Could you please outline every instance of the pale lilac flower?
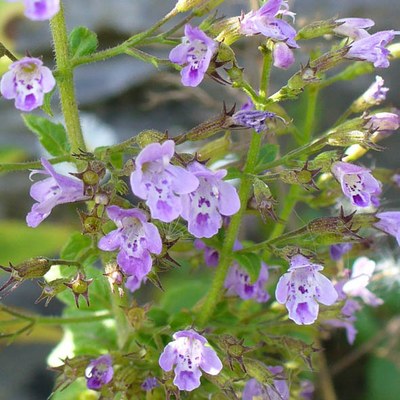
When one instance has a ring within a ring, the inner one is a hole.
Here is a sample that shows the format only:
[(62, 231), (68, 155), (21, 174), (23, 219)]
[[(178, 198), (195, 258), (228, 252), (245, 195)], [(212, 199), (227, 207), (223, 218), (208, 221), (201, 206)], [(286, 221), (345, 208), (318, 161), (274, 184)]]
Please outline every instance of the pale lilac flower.
[(391, 179), (393, 183), (399, 187), (400, 187), (400, 174), (394, 174)]
[(341, 24), (332, 30), (336, 33), (336, 34), (349, 37), (354, 40), (357, 40), (369, 36), (368, 32), (365, 30), (375, 25), (374, 21), (370, 19), (366, 18), (343, 18), (335, 21), (335, 22)]
[(230, 216), (236, 213), (240, 208), (240, 201), (236, 189), (230, 184), (222, 180), (228, 171), (222, 170), (214, 172), (197, 162), (194, 162), (188, 165), (188, 171), (198, 178), (199, 184), (198, 188), (190, 193), (181, 196), (182, 202), (182, 211), (181, 215), (188, 223), (188, 231), (197, 238), (209, 238), (215, 235), (221, 227), (223, 222), (222, 216)]
[(303, 380), (300, 382), (300, 386), (301, 390), (300, 395), (303, 400), (312, 400), (314, 396), (315, 389), (314, 385), (311, 381), (307, 380)]
[(242, 34), (251, 35), (261, 34), (276, 41), (285, 42), (289, 47), (294, 48), (299, 47), (295, 41), (296, 31), (290, 24), (278, 17), (282, 15), (289, 15), (293, 16), (294, 14), (288, 11), (287, 0), (270, 0), (256, 11), (253, 10), (243, 16), (240, 21), (240, 30)]
[(159, 386), (159, 384), (157, 378), (153, 377), (147, 377), (143, 383), (142, 382), (141, 388), (146, 391), (151, 391), (155, 388)]
[(369, 284), (376, 266), (376, 263), (372, 260), (366, 257), (361, 257), (356, 259), (353, 265), (352, 272), (349, 280), (344, 284), (342, 289), (344, 293), (348, 296), (353, 297), (360, 297), (364, 302), (364, 303), (375, 307), (383, 304), (383, 300), (377, 297), (365, 287)]
[(273, 52), (273, 65), (278, 68), (285, 69), (287, 69), (291, 67), (295, 61), (295, 60), (293, 52), (288, 45), (284, 42), (279, 42), (274, 45)]
[(86, 368), (85, 371), (85, 376), (87, 380), (87, 388), (94, 390), (98, 390), (102, 388), (102, 386), (108, 384), (113, 379), (114, 371), (112, 365), (112, 359), (110, 355), (107, 354), (92, 360)]
[(9, 67), (9, 71), (3, 75), (0, 83), (2, 96), (7, 99), (15, 99), (15, 107), (20, 110), (28, 112), (42, 105), (44, 100), (44, 94), (49, 92), (55, 87), (55, 80), (49, 68), (45, 67), (39, 58), (25, 57), (20, 60), (13, 63)]
[(214, 40), (210, 38), (200, 29), (187, 24), (185, 27), (185, 35), (182, 39), (182, 43), (170, 51), (169, 58), (171, 62), (184, 66), (181, 72), (182, 80), (182, 85), (187, 86), (196, 87), (201, 83), (208, 68), (212, 57), (217, 48), (217, 44)]
[(247, 272), (237, 264), (233, 264), (230, 268), (224, 283), (224, 286), (227, 290), (227, 296), (238, 296), (244, 300), (252, 299), (260, 303), (268, 301), (270, 297), (268, 293), (265, 289), (265, 285), (268, 280), (269, 276), (268, 268), (266, 264), (262, 263), (258, 277), (256, 281), (252, 283)]
[(208, 374), (213, 375), (218, 375), (223, 366), (215, 351), (209, 346), (207, 340), (202, 336), (191, 329), (177, 332), (173, 335), (174, 341), (170, 342), (165, 348), (159, 359), (159, 365), (163, 370), (169, 372), (175, 364), (175, 373), (174, 384), (181, 390), (191, 391), (200, 386), (200, 378), (202, 374), (201, 369)]
[(331, 281), (319, 272), (324, 268), (320, 265), (311, 263), (306, 257), (299, 254), (291, 258), (289, 271), (281, 277), (276, 288), (276, 300), (282, 304), (286, 304), (289, 314), (289, 318), (293, 320), (295, 323), (308, 325), (314, 323), (318, 316), (319, 306), (317, 301), (325, 305), (331, 305), (337, 300), (338, 295)]
[(367, 117), (367, 123), (365, 124), (365, 128), (375, 132), (384, 133), (390, 133), (393, 131), (398, 129), (400, 125), (400, 117), (398, 114), (389, 112), (377, 112), (379, 113), (372, 114)]
[(247, 106), (246, 109), (242, 109), (232, 115), (232, 120), (233, 118), (234, 125), (253, 129), (258, 133), (268, 130), (268, 125), (267, 127), (266, 121), (271, 119), (280, 118), (275, 113), (266, 111), (262, 111), (251, 109), (250, 110)]
[(375, 33), (375, 34), (366, 36), (352, 43), (349, 50), (344, 57), (351, 59), (371, 62), (375, 67), (386, 68), (389, 66), (388, 56), (390, 55), (390, 51), (385, 46), (394, 39), (395, 35), (400, 34), (398, 31), (389, 30)]
[(376, 216), (380, 220), (373, 225), (382, 231), (395, 237), (400, 247), (400, 211), (389, 211), (385, 212), (377, 213)]
[(119, 250), (117, 261), (122, 270), (128, 277), (126, 287), (133, 292), (138, 289), (150, 271), (152, 266), (152, 261), (151, 254), (160, 254), (162, 250), (162, 242), (158, 230), (154, 224), (147, 222), (147, 218), (144, 212), (138, 209), (123, 209), (117, 206), (114, 205), (107, 207), (107, 213), (110, 219), (114, 221), (118, 227), (99, 240), (98, 246), (101, 250), (108, 251), (112, 251)]
[(340, 260), (343, 256), (345, 254), (351, 250), (353, 245), (350, 243), (338, 243), (340, 244), (331, 245), (329, 250), (331, 259), (334, 261), (336, 261)]
[(219, 260), (219, 252), (215, 249), (206, 245), (203, 241), (199, 239), (195, 239), (194, 242), (194, 247), (199, 250), (203, 250), (204, 252), (204, 260), (207, 266), (211, 267), (215, 267), (218, 266)]
[(199, 181), (194, 175), (181, 167), (172, 165), (170, 161), (174, 154), (175, 149), (175, 145), (172, 140), (168, 140), (163, 143), (152, 143), (146, 146), (139, 154), (135, 162), (136, 169), (131, 175), (130, 180), (132, 191), (135, 195), (145, 200), (147, 205), (150, 209), (152, 218), (158, 219), (164, 222), (170, 222), (177, 218), (182, 213), (182, 207), (180, 195), (191, 193), (198, 187)]
[[(57, 14), (60, 8), (60, 0), (24, 0), (25, 10), (24, 14), (28, 18), (35, 21), (41, 21), (50, 19), (56, 14)], [(14, 2), (17, 0), (6, 0), (10, 2)]]
[(289, 400), (290, 393), (289, 392), (289, 388), (287, 384), (287, 380), (282, 378), (283, 367), (279, 366), (267, 367), (272, 374), (277, 375), (277, 379), (273, 379), (273, 385), (265, 385), (253, 378), (248, 381), (247, 382), (243, 391), (242, 400), (253, 400), (257, 399), (264, 400)]
[(45, 170), (33, 170), (30, 175), (31, 176), (38, 173), (50, 176), (43, 180), (37, 182), (32, 185), (30, 191), (30, 196), (38, 202), (33, 205), (31, 210), (27, 215), (26, 220), (28, 227), (37, 227), (44, 219), (48, 217), (52, 210), (57, 205), (90, 199), (89, 197), (84, 195), (83, 182), (71, 177), (58, 174), (53, 167), (45, 158), (41, 158), (41, 162)]
[(363, 102), (364, 102), (369, 105), (378, 105), (387, 99), (386, 98), (387, 93), (389, 90), (389, 88), (385, 87), (383, 78), (379, 76), (375, 76), (375, 82), (371, 84), (371, 85), (364, 93), (361, 98)]
[(381, 183), (373, 177), (369, 169), (348, 163), (342, 162), (336, 162), (332, 164), (332, 172), (341, 185), (344, 195), (350, 199), (353, 205), (360, 207), (367, 207), (373, 205), (377, 205), (378, 196), (381, 194)]

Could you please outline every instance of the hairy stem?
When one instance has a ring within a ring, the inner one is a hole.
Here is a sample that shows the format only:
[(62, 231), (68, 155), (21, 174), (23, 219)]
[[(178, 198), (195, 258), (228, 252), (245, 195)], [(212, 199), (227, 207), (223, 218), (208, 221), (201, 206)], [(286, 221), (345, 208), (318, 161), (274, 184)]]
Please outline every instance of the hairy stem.
[(79, 116), (79, 113), (75, 93), (73, 77), (73, 67), (70, 59), (68, 43), (68, 39), (62, 2), (61, 1), (60, 11), (51, 19), (50, 24), (52, 35), (58, 74), (57, 81), (60, 95), (61, 107), (65, 121), (68, 138), (71, 145), (72, 154), (80, 150), (86, 151), (86, 147), (82, 133)]

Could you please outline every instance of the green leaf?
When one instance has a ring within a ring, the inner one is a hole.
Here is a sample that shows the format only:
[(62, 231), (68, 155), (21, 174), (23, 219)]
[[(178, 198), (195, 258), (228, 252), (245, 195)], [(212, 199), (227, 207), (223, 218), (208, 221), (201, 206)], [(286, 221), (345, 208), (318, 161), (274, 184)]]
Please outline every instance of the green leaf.
[(249, 275), (250, 278), (253, 283), (258, 279), (261, 267), (261, 257), (254, 253), (233, 253), (234, 258), (240, 265), (240, 266), (244, 268)]
[(75, 27), (72, 31), (69, 37), (69, 43), (71, 55), (73, 58), (92, 54), (97, 49), (98, 43), (97, 34), (84, 27)]
[(258, 158), (258, 165), (261, 165), (266, 164), (275, 160), (279, 151), (279, 145), (268, 143), (261, 147)]
[(56, 124), (46, 119), (46, 118), (31, 114), (24, 114), (22, 117), (26, 125), (31, 131), (37, 135), (40, 142), (43, 146), (51, 155), (56, 156), (67, 155), (70, 151), (70, 146), (67, 137), (66, 130), (62, 124)]
[(91, 246), (91, 240), (89, 236), (86, 236), (78, 232), (74, 232), (70, 237), (67, 242), (62, 249), (60, 254), (61, 258), (68, 260), (74, 260), (79, 257), (77, 256)]
[(53, 95), (55, 91), (55, 89), (52, 90), (44, 95), (44, 101), (42, 106), (41, 107), (42, 111), (46, 113), (48, 116), (53, 117), (54, 115), (54, 114), (51, 107), (51, 100)]

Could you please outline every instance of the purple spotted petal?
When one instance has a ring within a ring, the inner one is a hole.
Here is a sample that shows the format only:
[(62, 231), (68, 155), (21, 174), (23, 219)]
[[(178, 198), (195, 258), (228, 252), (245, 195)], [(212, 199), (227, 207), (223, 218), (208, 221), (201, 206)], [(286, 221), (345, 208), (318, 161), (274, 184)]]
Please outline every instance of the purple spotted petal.
[(30, 19), (36, 21), (41, 21), (51, 19), (54, 15), (58, 13), (60, 8), (60, 0), (24, 0), (25, 6), (25, 15)]

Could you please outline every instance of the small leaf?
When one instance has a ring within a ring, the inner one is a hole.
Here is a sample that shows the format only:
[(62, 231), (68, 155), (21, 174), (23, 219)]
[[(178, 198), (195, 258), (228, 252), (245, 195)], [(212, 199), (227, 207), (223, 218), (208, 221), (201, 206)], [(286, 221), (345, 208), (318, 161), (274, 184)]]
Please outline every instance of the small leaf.
[(84, 27), (75, 27), (72, 31), (69, 37), (69, 43), (71, 55), (74, 58), (82, 56), (90, 55), (97, 49), (98, 43), (97, 34)]
[(233, 253), (234, 259), (245, 269), (253, 283), (258, 279), (261, 267), (261, 257), (254, 253)]
[(51, 100), (53, 95), (55, 91), (55, 89), (52, 90), (44, 95), (44, 101), (42, 106), (41, 107), (42, 111), (46, 113), (48, 116), (53, 117), (54, 115), (54, 114), (51, 107)]
[(258, 161), (258, 165), (262, 165), (274, 161), (278, 153), (279, 149), (279, 145), (274, 144), (270, 144), (268, 143), (261, 147), (259, 154)]
[(37, 135), (40, 142), (49, 153), (54, 156), (59, 156), (67, 154), (70, 152), (70, 146), (67, 137), (66, 130), (62, 124), (56, 124), (43, 117), (41, 117), (31, 114), (22, 115), (22, 117), (26, 125), (31, 131)]

